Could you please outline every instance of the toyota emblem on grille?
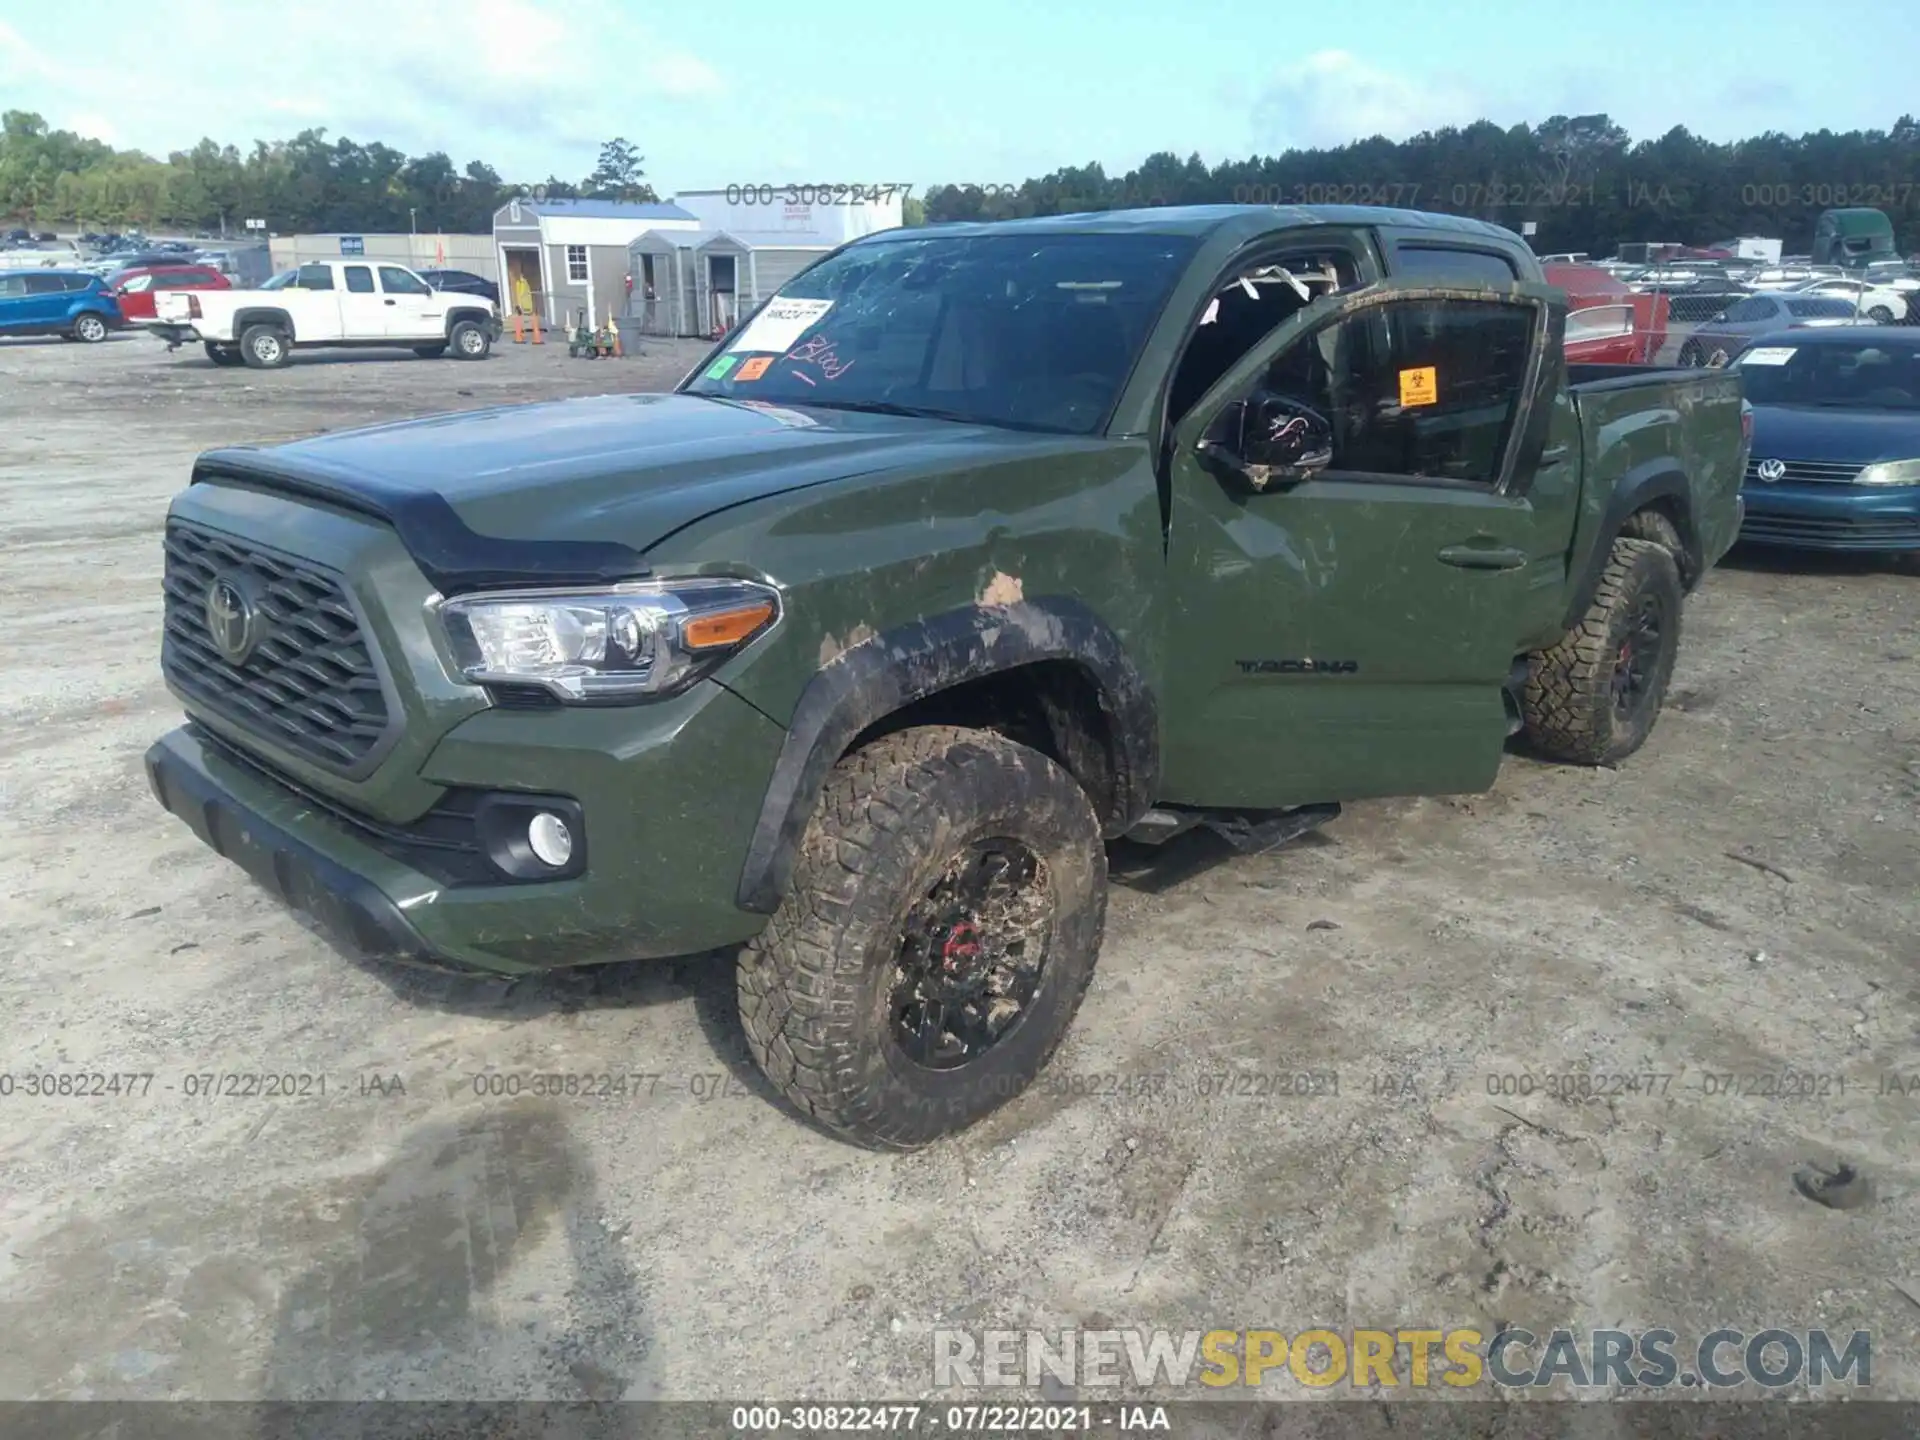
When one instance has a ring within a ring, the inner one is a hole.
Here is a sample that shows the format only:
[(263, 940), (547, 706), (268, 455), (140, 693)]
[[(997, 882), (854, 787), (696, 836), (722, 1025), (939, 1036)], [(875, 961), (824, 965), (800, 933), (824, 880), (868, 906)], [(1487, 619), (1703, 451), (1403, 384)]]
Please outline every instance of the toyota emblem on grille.
[(1772, 483), (1781, 480), (1786, 474), (1786, 463), (1778, 459), (1765, 459), (1756, 465), (1756, 475), (1762, 481)]
[(242, 663), (252, 651), (258, 639), (257, 610), (245, 591), (232, 580), (217, 577), (208, 589), (205, 604), (206, 627), (211, 641), (222, 657), (235, 666)]

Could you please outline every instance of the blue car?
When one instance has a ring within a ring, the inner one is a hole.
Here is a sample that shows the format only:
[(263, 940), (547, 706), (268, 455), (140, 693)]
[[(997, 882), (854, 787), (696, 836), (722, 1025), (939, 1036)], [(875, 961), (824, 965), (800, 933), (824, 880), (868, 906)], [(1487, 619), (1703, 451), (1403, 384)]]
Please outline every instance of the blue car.
[(97, 343), (125, 324), (120, 308), (103, 279), (87, 272), (44, 269), (0, 270), (0, 337), (53, 334), (85, 343)]
[(1740, 539), (1759, 544), (1845, 551), (1920, 552), (1920, 327), (1866, 327), (1784, 331), (1758, 338), (1731, 364), (1744, 378), (1746, 397), (1753, 407), (1754, 434), (1742, 490), (1745, 510)]

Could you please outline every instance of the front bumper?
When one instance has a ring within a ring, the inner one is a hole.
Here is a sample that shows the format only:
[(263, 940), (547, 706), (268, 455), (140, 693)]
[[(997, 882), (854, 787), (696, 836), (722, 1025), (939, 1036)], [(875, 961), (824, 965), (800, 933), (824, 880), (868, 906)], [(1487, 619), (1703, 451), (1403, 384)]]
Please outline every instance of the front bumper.
[(434, 784), (577, 795), (586, 807), (588, 872), (562, 881), (458, 880), (427, 873), (369, 823), (354, 824), (337, 803), (304, 793), (190, 725), (163, 736), (146, 753), (146, 770), (156, 798), (213, 850), (239, 865), (284, 903), (315, 921), (333, 944), (350, 954), (509, 976), (569, 965), (684, 955), (740, 944), (766, 924), (734, 904), (739, 874), (782, 730), (731, 692), (710, 684), (655, 706), (574, 711), (485, 711), (456, 726), (434, 750), (423, 775)]
[(1841, 551), (1874, 552), (1920, 550), (1920, 486), (1861, 486), (1809, 483), (1749, 484), (1742, 489), (1745, 512), (1738, 538), (1748, 544)]

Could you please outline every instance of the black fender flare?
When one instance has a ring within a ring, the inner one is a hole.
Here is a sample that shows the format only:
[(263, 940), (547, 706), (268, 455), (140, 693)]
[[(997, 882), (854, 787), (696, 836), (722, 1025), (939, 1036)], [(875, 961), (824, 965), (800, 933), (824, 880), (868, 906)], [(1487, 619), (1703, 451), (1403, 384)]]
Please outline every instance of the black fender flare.
[(1580, 623), (1598, 591), (1613, 544), (1630, 516), (1661, 500), (1673, 502), (1662, 507), (1673, 519), (1685, 552), (1677, 558), (1684, 575), (1696, 578), (1704, 571), (1700, 541), (1694, 522), (1690, 481), (1676, 458), (1663, 455), (1642, 463), (1623, 476), (1610, 495), (1565, 617), (1564, 628), (1569, 631)]
[(258, 324), (271, 324), (283, 330), (291, 343), (297, 343), (297, 335), (290, 313), (284, 310), (268, 307), (249, 307), (235, 312), (232, 324), (232, 343), (238, 344), (247, 327)]
[(862, 731), (907, 705), (964, 682), (1043, 661), (1064, 660), (1080, 666), (1091, 679), (1115, 742), (1116, 793), (1101, 824), (1109, 835), (1123, 832), (1150, 806), (1160, 776), (1156, 701), (1117, 634), (1081, 602), (1067, 597), (1044, 597), (1001, 605), (968, 605), (876, 635), (847, 648), (813, 675), (799, 698), (765, 795), (741, 875), (736, 902), (747, 912), (772, 914), (788, 889), (798, 848), (832, 769)]
[(486, 309), (475, 306), (468, 306), (459, 308), (449, 309), (445, 318), (444, 333), (450, 342), (454, 327), (464, 321), (471, 321), (480, 325), (484, 331), (489, 326), (493, 317)]

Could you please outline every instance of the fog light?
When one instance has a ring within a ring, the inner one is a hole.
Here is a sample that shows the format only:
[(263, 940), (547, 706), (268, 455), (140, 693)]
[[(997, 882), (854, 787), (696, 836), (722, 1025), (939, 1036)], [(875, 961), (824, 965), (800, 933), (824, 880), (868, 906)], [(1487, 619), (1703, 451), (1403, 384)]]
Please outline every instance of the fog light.
[(558, 816), (548, 812), (541, 812), (535, 816), (529, 824), (527, 833), (529, 846), (536, 857), (545, 864), (557, 868), (565, 867), (573, 854), (573, 836), (567, 825)]

